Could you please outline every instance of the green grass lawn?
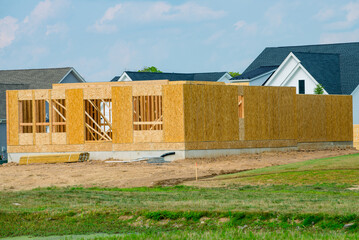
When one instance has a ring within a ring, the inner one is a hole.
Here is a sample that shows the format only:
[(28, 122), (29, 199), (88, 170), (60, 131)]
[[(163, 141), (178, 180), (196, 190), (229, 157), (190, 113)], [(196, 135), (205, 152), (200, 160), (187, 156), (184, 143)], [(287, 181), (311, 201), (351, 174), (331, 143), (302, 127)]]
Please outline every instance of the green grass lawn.
[(352, 155), (340, 156), (328, 158), (310, 160), (306, 161), (288, 164), (257, 169), (238, 173), (218, 176), (211, 179), (204, 180), (194, 185), (203, 186), (207, 182), (218, 183), (213, 185), (218, 185), (239, 184), (243, 185), (248, 184), (256, 185), (261, 184), (280, 184), (303, 185), (313, 184), (334, 183), (344, 184), (359, 185), (359, 154), (354, 154)]
[[(359, 154), (346, 156), (314, 160), (298, 163), (266, 168), (218, 177), (210, 180), (219, 182), (230, 181), (223, 187), (202, 188), (187, 186), (121, 189), (117, 188), (85, 188), (79, 187), (34, 189), (30, 191), (13, 192), (7, 191), (0, 192), (0, 237), (73, 235), (101, 233), (116, 234), (120, 235), (104, 237), (94, 236), (90, 239), (231, 239), (235, 238), (254, 239), (358, 239), (359, 231), (359, 191), (347, 190), (359, 181), (356, 168), (359, 168)], [(67, 239), (77, 239), (75, 236)], [(247, 182), (251, 185), (242, 185)]]

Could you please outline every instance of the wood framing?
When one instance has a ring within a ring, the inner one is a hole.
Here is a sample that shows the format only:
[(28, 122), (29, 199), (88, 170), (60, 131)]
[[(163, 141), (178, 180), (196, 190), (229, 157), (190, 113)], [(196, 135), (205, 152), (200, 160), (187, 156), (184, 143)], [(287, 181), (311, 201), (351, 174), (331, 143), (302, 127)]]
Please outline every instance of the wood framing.
[(24, 90), (7, 92), (7, 137), (9, 153), (73, 152), (140, 151), (202, 150), (219, 149), (265, 148), (297, 147), (299, 143), (352, 142), (353, 138), (351, 96), (315, 95), (296, 95), (295, 88), (285, 87), (256, 87), (231, 84), (181, 81), (173, 82), (165, 81), (158, 81), (119, 83), (83, 83), (56, 85), (50, 90)]

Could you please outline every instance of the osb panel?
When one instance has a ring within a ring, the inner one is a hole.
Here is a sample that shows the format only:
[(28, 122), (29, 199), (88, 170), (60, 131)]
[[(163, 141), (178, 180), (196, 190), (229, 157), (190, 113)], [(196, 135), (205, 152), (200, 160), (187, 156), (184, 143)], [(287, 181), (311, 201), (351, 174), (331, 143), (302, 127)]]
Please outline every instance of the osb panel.
[(33, 145), (33, 133), (20, 133), (19, 136), (19, 145)]
[(66, 89), (66, 106), (67, 110), (66, 115), (66, 122), (67, 140), (67, 144), (80, 144), (84, 142), (84, 108), (83, 93), (83, 89)]
[(200, 81), (188, 81), (184, 80), (182, 81), (171, 81), (167, 84), (174, 85), (180, 85), (184, 84), (189, 85), (225, 85), (225, 83), (223, 82), (216, 82)]
[(8, 145), (18, 145), (19, 143), (19, 118), (18, 95), (18, 91), (6, 91), (7, 99), (7, 104), (6, 102), (8, 116), (7, 114), (7, 118), (8, 126), (7, 132), (8, 136)]
[(36, 145), (46, 145), (50, 144), (50, 133), (37, 133), (35, 134), (36, 140)]
[(24, 165), (36, 163), (60, 163), (77, 162), (79, 161), (81, 153), (73, 153), (69, 154), (58, 154), (44, 155), (30, 156), (32, 155), (24, 156), (20, 157), (19, 165)]
[(89, 152), (94, 151), (142, 151), (165, 150), (185, 150), (185, 143), (133, 143), (113, 144), (108, 142), (106, 143), (92, 143), (68, 145), (69, 144), (59, 145), (52, 145), (20, 146), (8, 146), (8, 152), (11, 153), (34, 152), (81, 152), (85, 151)]
[(295, 140), (255, 140), (251, 141), (224, 141), (202, 142), (192, 142), (186, 143), (186, 150), (198, 150), (219, 149), (230, 149), (253, 148), (269, 148), (292, 147), (296, 147), (297, 145), (297, 141)]
[(325, 96), (321, 95), (297, 95), (297, 114), (298, 136), (298, 142), (305, 142), (326, 141), (327, 137), (327, 132), (326, 105), (326, 101)]
[(296, 139), (296, 113), (295, 88), (278, 87), (257, 87), (252, 86), (248, 87), (243, 87), (243, 94), (245, 103), (244, 109), (245, 140), (257, 140)]
[(109, 87), (104, 87), (102, 88), (85, 88), (83, 89), (84, 93), (84, 99), (107, 99), (111, 98), (111, 88)]
[(32, 90), (19, 90), (18, 93), (18, 100), (32, 100)]
[(66, 144), (66, 133), (52, 133), (52, 144), (58, 144), (56, 145), (62, 144)]
[(240, 120), (239, 118), (239, 140), (244, 140), (245, 136), (244, 120), (242, 117)]
[(132, 92), (133, 96), (150, 95), (162, 95), (162, 85), (134, 85), (132, 88)]
[(80, 88), (84, 89), (89, 88), (100, 88), (124, 86), (133, 86), (140, 85), (138, 86), (149, 85), (163, 85), (168, 84), (169, 80), (147, 80), (145, 81), (138, 81), (118, 82), (102, 82), (82, 83), (75, 83), (57, 84), (53, 84), (52, 87), (54, 89), (76, 89)]
[(216, 85), (197, 85), (189, 84), (184, 86), (184, 98), (185, 136), (186, 142), (197, 141), (221, 141), (238, 140), (239, 138), (238, 101), (238, 89), (236, 86)]
[(139, 131), (134, 131), (134, 143), (147, 142), (163, 142), (163, 130), (143, 130)]
[[(65, 99), (65, 89), (55, 89), (51, 90), (51, 98), (54, 99)], [(64, 85), (63, 83), (62, 85)]]
[(353, 130), (352, 128), (353, 124), (352, 111), (352, 96), (334, 95), (325, 95), (326, 105), (327, 129), (326, 127), (327, 135), (327, 141), (352, 141), (353, 137)]
[(49, 99), (49, 97), (48, 90), (44, 90), (43, 89), (39, 90), (35, 90), (34, 92), (34, 95), (36, 100), (45, 99)]
[(112, 87), (112, 98), (113, 114), (112, 119), (113, 143), (133, 143), (133, 117), (132, 94), (132, 86), (125, 86), (123, 87)]
[(184, 97), (183, 93), (184, 89), (183, 85), (164, 85), (163, 88), (163, 98), (162, 96), (163, 101), (162, 106), (163, 116), (163, 120), (164, 142), (184, 142)]

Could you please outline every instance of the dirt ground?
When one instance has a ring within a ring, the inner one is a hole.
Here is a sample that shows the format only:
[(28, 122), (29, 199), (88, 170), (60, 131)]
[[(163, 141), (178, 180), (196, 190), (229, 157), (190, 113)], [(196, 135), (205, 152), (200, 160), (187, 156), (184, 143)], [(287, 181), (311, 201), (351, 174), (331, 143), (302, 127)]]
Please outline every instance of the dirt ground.
[(39, 187), (60, 186), (77, 186), (90, 187), (94, 186), (105, 187), (138, 187), (143, 186), (170, 185), (179, 184), (186, 181), (190, 181), (195, 179), (195, 164), (197, 161), (199, 178), (205, 178), (220, 174), (231, 173), (252, 169), (301, 161), (312, 159), (343, 155), (348, 154), (359, 153), (359, 150), (349, 149), (333, 149), (331, 150), (275, 152), (266, 152), (258, 154), (246, 154), (214, 158), (188, 159), (161, 164), (151, 164), (143, 162), (123, 163), (108, 163), (101, 161), (93, 161), (78, 163), (44, 164), (24, 165), (19, 165), (12, 163), (0, 165), (0, 190), (8, 190), (12, 191), (27, 190)]

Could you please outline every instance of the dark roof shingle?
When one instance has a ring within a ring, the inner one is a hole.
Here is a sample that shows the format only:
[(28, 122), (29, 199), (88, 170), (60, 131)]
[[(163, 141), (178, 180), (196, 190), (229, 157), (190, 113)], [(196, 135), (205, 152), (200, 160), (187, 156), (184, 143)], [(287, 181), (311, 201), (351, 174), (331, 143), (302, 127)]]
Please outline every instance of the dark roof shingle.
[(246, 79), (251, 79), (255, 77), (259, 76), (265, 73), (269, 72), (278, 68), (280, 66), (262, 66), (260, 67), (242, 74), (233, 78), (231, 78), (231, 80)]
[(248, 72), (258, 68), (262, 66), (267, 66), (280, 65), (290, 52), (314, 53), (339, 54), (339, 61), (341, 94), (351, 94), (355, 88), (359, 85), (359, 42), (354, 42), (352, 43), (325, 44), (315, 45), (296, 46), (278, 47), (273, 47), (265, 48), (261, 53), (248, 67), (243, 73), (244, 74)]
[(12, 70), (0, 70), (0, 119), (6, 119), (6, 90), (36, 89), (52, 89), (52, 84), (59, 83), (66, 75), (72, 68), (70, 66), (65, 68), (58, 68), (36, 69)]
[(170, 81), (216, 81), (220, 79), (227, 72), (220, 72), (198, 73), (159, 73), (147, 72), (143, 72), (125, 71), (126, 74), (134, 81), (155, 80), (162, 80), (167, 79)]

